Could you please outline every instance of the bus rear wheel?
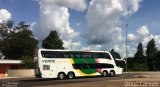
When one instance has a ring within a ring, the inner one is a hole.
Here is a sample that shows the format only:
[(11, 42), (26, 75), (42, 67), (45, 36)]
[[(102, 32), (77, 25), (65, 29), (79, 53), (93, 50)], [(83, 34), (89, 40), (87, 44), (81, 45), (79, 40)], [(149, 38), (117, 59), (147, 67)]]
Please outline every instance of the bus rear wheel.
[(70, 80), (71, 79), (75, 78), (75, 76), (74, 72), (69, 72), (67, 76)]
[(65, 78), (65, 74), (63, 73), (59, 73), (58, 75), (58, 79), (62, 80), (63, 79)]

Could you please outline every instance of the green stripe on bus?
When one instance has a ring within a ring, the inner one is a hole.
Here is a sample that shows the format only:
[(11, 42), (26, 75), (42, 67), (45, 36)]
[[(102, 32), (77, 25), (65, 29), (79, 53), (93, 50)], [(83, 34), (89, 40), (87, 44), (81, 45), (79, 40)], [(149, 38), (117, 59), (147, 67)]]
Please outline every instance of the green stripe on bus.
[[(93, 58), (73, 58), (74, 64), (82, 64), (80, 63), (84, 64), (84, 63), (86, 64), (89, 63), (87, 64), (96, 63), (96, 60)], [(86, 74), (92, 74), (98, 72), (98, 70), (96, 69), (80, 69), (80, 71)]]

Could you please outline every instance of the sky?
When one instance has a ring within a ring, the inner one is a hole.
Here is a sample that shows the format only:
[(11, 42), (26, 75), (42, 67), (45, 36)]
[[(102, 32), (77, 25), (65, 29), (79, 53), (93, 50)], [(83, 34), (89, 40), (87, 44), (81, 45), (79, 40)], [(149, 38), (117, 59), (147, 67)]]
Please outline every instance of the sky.
[[(0, 0), (0, 23), (9, 21), (13, 19), (15, 27), (20, 21), (25, 21), (26, 23), (31, 25), (30, 28), (32, 30), (35, 37), (37, 39), (41, 42), (45, 38), (46, 38), (50, 31), (57, 30), (61, 39), (63, 40), (64, 45), (63, 45), (66, 49), (73, 50), (99, 50), (108, 51), (112, 49), (120, 53), (123, 58), (125, 57), (126, 53), (125, 47), (126, 47), (125, 43), (126, 37), (126, 29), (127, 27), (127, 55), (132, 57), (135, 53), (137, 48), (138, 43), (142, 42), (145, 52), (147, 43), (152, 39), (155, 39), (157, 48), (160, 50), (160, 14), (160, 0)], [(126, 27), (126, 23), (128, 26)]]

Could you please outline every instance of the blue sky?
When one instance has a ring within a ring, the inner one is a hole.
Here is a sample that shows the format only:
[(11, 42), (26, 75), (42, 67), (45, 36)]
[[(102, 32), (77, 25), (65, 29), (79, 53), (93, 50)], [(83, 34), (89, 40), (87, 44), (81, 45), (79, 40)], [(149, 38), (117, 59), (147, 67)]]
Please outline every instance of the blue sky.
[[(160, 26), (160, 11), (158, 11), (160, 8), (160, 1), (158, 0), (143, 0), (143, 1), (140, 6), (140, 8), (137, 13), (136, 13), (129, 17), (125, 18), (125, 21), (127, 21), (131, 29), (129, 31), (131, 30), (131, 32), (137, 32), (134, 30), (142, 25), (148, 24), (151, 29), (151, 32), (159, 35), (160, 31), (157, 31)], [(0, 8), (2, 9), (6, 9), (10, 12), (12, 13), (12, 20), (14, 20), (16, 24), (21, 21), (25, 21), (30, 24), (35, 21), (38, 20), (39, 16), (39, 11), (40, 5), (39, 7), (39, 2), (34, 0), (0, 0)], [(78, 12), (70, 9), (70, 20), (71, 26), (73, 26), (76, 30), (76, 23), (79, 22), (83, 24), (85, 21), (85, 17), (86, 11), (82, 12)], [(152, 31), (153, 30), (155, 31)]]
[(16, 24), (20, 22), (21, 21), (25, 21), (30, 24), (31, 23), (36, 20), (38, 19), (39, 15), (39, 6), (38, 2), (31, 0), (0, 0), (0, 8), (3, 9), (7, 9), (12, 15), (12, 20), (15, 21)]
[(127, 17), (129, 18), (125, 20), (127, 20), (130, 27), (128, 28), (131, 28), (131, 32), (136, 32), (136, 31), (135, 29), (143, 25), (146, 25), (147, 24), (149, 28), (151, 33), (158, 34), (160, 33), (160, 31), (158, 30), (160, 27), (160, 14), (159, 16), (160, 12), (159, 10), (160, 8), (160, 1), (158, 0), (143, 0), (143, 1), (140, 6), (140, 8), (137, 13), (133, 14), (131, 17)]
[[(62, 38), (64, 41), (66, 48), (68, 47), (70, 43), (72, 43), (79, 47), (76, 48), (87, 48), (85, 49), (93, 48), (98, 49), (95, 47), (102, 48), (98, 50), (108, 50), (112, 48), (115, 48), (117, 52), (118, 51), (122, 53), (125, 51), (120, 48), (124, 48), (125, 30), (125, 23), (129, 24), (128, 29), (128, 41), (130, 52), (133, 54), (135, 51), (138, 42), (142, 42), (145, 46), (147, 43), (151, 38), (155, 38), (158, 42), (157, 43), (159, 47), (157, 48), (160, 48), (160, 35), (159, 37), (160, 31), (160, 10), (159, 12), (160, 6), (160, 0), (136, 0), (137, 2), (132, 3), (133, 0), (130, 2), (134, 9), (134, 4), (136, 4), (139, 6), (137, 11), (133, 11), (133, 13), (129, 16), (123, 16), (123, 13), (120, 11), (121, 16), (116, 14), (120, 13), (115, 13), (117, 16), (114, 16), (119, 18), (117, 19), (107, 19), (105, 20), (113, 21), (113, 25), (114, 23), (116, 24), (111, 26), (114, 26), (108, 28), (117, 28), (117, 24), (118, 25), (118, 29), (111, 29), (111, 31), (115, 31), (114, 33), (110, 33), (106, 31), (110, 31), (105, 29), (106, 26), (100, 25), (104, 23), (99, 24), (98, 28), (100, 28), (99, 30), (95, 29), (92, 30), (96, 32), (94, 32), (89, 28), (85, 26), (93, 27), (97, 28), (97, 26), (90, 24), (92, 25), (86, 25), (93, 21), (97, 20), (96, 17), (102, 13), (92, 14), (88, 13), (90, 12), (94, 12), (95, 11), (91, 8), (95, 6), (91, 6), (90, 2), (91, 2), (95, 3), (92, 5), (96, 5), (97, 2), (98, 4), (103, 6), (103, 2), (102, 4), (101, 1), (106, 2), (107, 6), (108, 5), (106, 1), (104, 0), (100, 0), (96, 2), (96, 0), (80, 0), (74, 3), (77, 5), (77, 3), (83, 4), (79, 7), (74, 5), (70, 7), (70, 3), (67, 3), (67, 5), (64, 5), (64, 2), (62, 2), (55, 0), (56, 1), (61, 4), (58, 8), (64, 7), (62, 5), (67, 9), (66, 14), (69, 14), (69, 19), (65, 21), (71, 25), (65, 25), (70, 28), (66, 28), (67, 34), (63, 31), (62, 30), (57, 28), (57, 29), (60, 33), (65, 35), (69, 34), (73, 34), (79, 35), (78, 38), (73, 38), (73, 35), (69, 38), (66, 39), (62, 34)], [(30, 0), (0, 0), (0, 9), (5, 9), (12, 15), (11, 18), (15, 23), (14, 25), (16, 25), (21, 21), (26, 21), (27, 24), (39, 24), (39, 20), (44, 19), (46, 20), (44, 21), (50, 20), (46, 18), (49, 16), (52, 20), (56, 16), (52, 16), (53, 13), (54, 15), (54, 9), (51, 5), (46, 2), (48, 1)], [(121, 40), (116, 41), (114, 42), (113, 39), (114, 38), (108, 39), (109, 34), (110, 36), (113, 34), (118, 34), (115, 36), (119, 35), (121, 35), (117, 37), (122, 37)], [(48, 8), (50, 8), (48, 16), (44, 15), (44, 17), (40, 16), (40, 11), (45, 12), (46, 8), (50, 7)], [(104, 18), (110, 17), (112, 15), (108, 16), (102, 14), (102, 16), (105, 16)], [(101, 41), (104, 43), (96, 43), (96, 41), (100, 41), (101, 42)], [(54, 5), (58, 3), (52, 2), (50, 3)], [(89, 44), (86, 42), (91, 42), (95, 44)], [(113, 0), (117, 2), (115, 3), (120, 3), (120, 1)], [(126, 0), (121, 0), (124, 4)], [(91, 19), (89, 18), (93, 16), (94, 17), (96, 18)], [(86, 38), (82, 38), (87, 35), (89, 36)], [(122, 9), (126, 9), (128, 5), (125, 5), (127, 6)], [(101, 19), (107, 23), (109, 22), (102, 19)], [(117, 21), (121, 23), (115, 23), (115, 22), (114, 21)], [(33, 32), (39, 31), (35, 29)], [(143, 39), (139, 40), (141, 36)], [(83, 37), (79, 39), (80, 35), (81, 36)], [(147, 33), (143, 34), (143, 31)], [(107, 35), (106, 36), (104, 32), (106, 32)], [(109, 42), (103, 42), (105, 40)], [(102, 22), (103, 21), (96, 21), (98, 22)], [(113, 43), (116, 43), (116, 45), (114, 44), (113, 46)], [(37, 26), (40, 28), (38, 25), (36, 26), (37, 29)], [(42, 4), (38, 3), (42, 2)], [(103, 9), (101, 10), (105, 10), (107, 9)], [(140, 31), (139, 33), (136, 31)], [(37, 34), (41, 34), (40, 32)], [(106, 49), (102, 49), (105, 48), (106, 46)], [(42, 6), (42, 8), (39, 7)], [(110, 26), (110, 24), (107, 25)], [(141, 3), (136, 3), (139, 2)], [(65, 16), (67, 15), (62, 15)], [(126, 54), (121, 54), (124, 55)]]

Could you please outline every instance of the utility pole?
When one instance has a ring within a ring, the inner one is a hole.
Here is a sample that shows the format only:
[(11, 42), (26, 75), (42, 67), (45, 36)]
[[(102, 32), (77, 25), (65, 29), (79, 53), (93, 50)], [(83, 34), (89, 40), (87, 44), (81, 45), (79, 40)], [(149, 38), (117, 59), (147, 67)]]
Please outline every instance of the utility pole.
[[(126, 73), (128, 70), (128, 66), (127, 61), (128, 55), (127, 44), (128, 46), (127, 42), (127, 38), (128, 28), (128, 23), (126, 21)], [(127, 8), (128, 13), (127, 14), (129, 18), (129, 8)]]
[(127, 59), (128, 55), (127, 48), (127, 32), (128, 24), (126, 24), (126, 73), (127, 71), (128, 66), (127, 63)]

